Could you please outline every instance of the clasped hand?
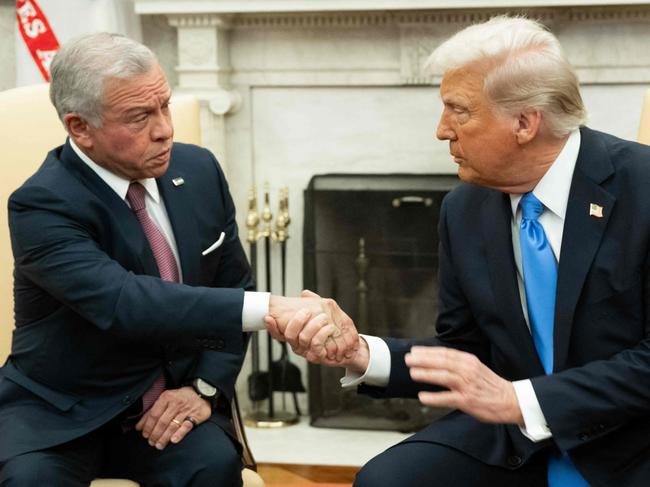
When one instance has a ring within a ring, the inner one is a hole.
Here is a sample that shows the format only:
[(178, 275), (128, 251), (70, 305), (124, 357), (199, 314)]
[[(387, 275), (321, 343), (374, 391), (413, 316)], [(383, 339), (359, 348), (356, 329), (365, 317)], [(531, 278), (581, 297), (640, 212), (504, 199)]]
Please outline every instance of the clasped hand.
[(269, 314), (265, 319), (268, 330), (272, 337), (278, 340), (287, 342), (295, 353), (304, 357), (309, 361), (313, 363), (337, 366), (347, 366), (358, 358), (360, 350), (365, 342), (360, 338), (353, 322), (334, 300), (322, 298), (313, 292), (303, 291), (300, 298), (291, 298), (272, 296), (269, 308)]

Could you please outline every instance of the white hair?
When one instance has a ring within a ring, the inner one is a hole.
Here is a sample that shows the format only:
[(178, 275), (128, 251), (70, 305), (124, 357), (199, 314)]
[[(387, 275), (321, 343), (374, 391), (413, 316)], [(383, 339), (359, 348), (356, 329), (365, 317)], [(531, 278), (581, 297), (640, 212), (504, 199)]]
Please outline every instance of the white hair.
[(50, 67), (51, 82), (50, 87), (50, 98), (57, 111), (59, 117), (62, 121), (67, 113), (77, 113), (94, 127), (101, 127), (102, 123), (104, 89), (106, 81), (112, 78), (129, 79), (145, 74), (157, 63), (156, 57), (150, 49), (139, 43), (121, 35), (108, 33), (95, 33), (74, 38), (63, 45), (54, 57)]
[(586, 111), (580, 94), (577, 76), (565, 56), (557, 38), (540, 23), (523, 17), (496, 16), (483, 23), (470, 26), (460, 31), (433, 51), (425, 65), (432, 73), (443, 75), (448, 72), (474, 65), (485, 71), (484, 92), (497, 110), (509, 114), (516, 114), (526, 110), (540, 110), (544, 123), (553, 135), (561, 138), (585, 123)]

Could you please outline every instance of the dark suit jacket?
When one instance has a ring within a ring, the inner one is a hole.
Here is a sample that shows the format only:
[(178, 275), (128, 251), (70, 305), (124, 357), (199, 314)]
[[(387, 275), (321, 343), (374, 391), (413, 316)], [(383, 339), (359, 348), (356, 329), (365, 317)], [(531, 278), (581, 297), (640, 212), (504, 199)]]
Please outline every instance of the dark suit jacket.
[[(536, 444), (523, 437), (517, 426), (484, 424), (456, 411), (407, 440), (436, 442), (454, 447), (490, 464), (516, 468), (541, 449), (557, 446), (568, 452), (577, 467), (592, 486), (648, 486), (650, 476), (650, 148), (583, 128), (581, 145), (569, 196), (559, 263), (554, 332), (555, 340), (554, 375), (545, 376), (522, 312), (512, 248), (510, 197), (497, 191), (469, 185), (460, 186), (445, 198), (440, 216), (439, 313), (436, 338), (417, 343), (444, 346), (470, 351), (501, 376), (511, 380), (530, 379), (554, 438)], [(423, 387), (410, 380), (403, 356), (415, 342), (388, 339), (392, 360), (391, 376), (387, 389), (364, 387), (360, 389), (375, 396), (415, 396)], [(590, 216), (590, 202), (603, 206), (603, 218)]]
[[(245, 289), (253, 288), (251, 272), (238, 237), (234, 207), (223, 173), (209, 150), (175, 142), (166, 174), (157, 181), (176, 238), (184, 284), (161, 281), (152, 251), (137, 219), (124, 201), (78, 158), (68, 143), (50, 152), (40, 169), (9, 198), (9, 221), (15, 264), (15, 328), (10, 358), (0, 372), (0, 462), (18, 454), (56, 445), (81, 436), (105, 423), (133, 404), (165, 370), (169, 388), (179, 387), (195, 377), (203, 377), (230, 398), (244, 356), (246, 340), (242, 332), (241, 314)], [(222, 230), (226, 236), (223, 245), (203, 258), (201, 253), (218, 239)], [(231, 423), (223, 413), (215, 413), (211, 418), (229, 432)], [(176, 187), (171, 180), (182, 176), (185, 183)]]

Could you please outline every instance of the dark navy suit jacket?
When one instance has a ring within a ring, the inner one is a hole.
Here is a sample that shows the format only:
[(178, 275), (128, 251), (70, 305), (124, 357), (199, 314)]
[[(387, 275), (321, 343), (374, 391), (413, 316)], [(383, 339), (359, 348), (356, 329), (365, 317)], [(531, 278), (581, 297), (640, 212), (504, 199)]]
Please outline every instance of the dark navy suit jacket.
[[(440, 345), (472, 352), (497, 373), (509, 380), (530, 379), (554, 437), (536, 444), (525, 438), (516, 426), (482, 424), (464, 413), (454, 412), (406, 440), (442, 443), (467, 453), (484, 462), (516, 469), (538, 451), (554, 446), (568, 452), (579, 470), (592, 485), (647, 487), (650, 476), (650, 148), (583, 128), (581, 145), (570, 190), (559, 263), (554, 332), (554, 375), (545, 376), (522, 312), (512, 247), (510, 198), (494, 190), (463, 184), (445, 198), (440, 214), (439, 313), (436, 338), (416, 342), (388, 339), (392, 360), (390, 383), (385, 389), (362, 386), (361, 391), (377, 396), (413, 396), (424, 387), (411, 381), (403, 357), (413, 344)], [(603, 207), (602, 217), (589, 215), (592, 202)]]
[[(50, 152), (40, 169), (9, 198), (9, 221), (15, 264), (15, 327), (10, 358), (0, 371), (0, 462), (18, 454), (57, 445), (90, 432), (132, 405), (165, 370), (169, 388), (179, 387), (199, 376), (216, 386), (230, 399), (244, 355), (246, 342), (241, 323), (244, 290), (253, 288), (252, 274), (238, 237), (234, 206), (223, 173), (209, 150), (175, 142), (168, 170), (157, 182), (175, 234), (184, 284), (161, 281), (153, 254), (141, 227), (128, 205), (75, 154), (68, 143)], [(214, 413), (211, 419), (230, 432), (230, 420), (222, 413)], [(201, 255), (222, 233), (226, 233), (223, 245), (207, 255)], [(172, 180), (181, 177), (185, 183), (174, 186)]]

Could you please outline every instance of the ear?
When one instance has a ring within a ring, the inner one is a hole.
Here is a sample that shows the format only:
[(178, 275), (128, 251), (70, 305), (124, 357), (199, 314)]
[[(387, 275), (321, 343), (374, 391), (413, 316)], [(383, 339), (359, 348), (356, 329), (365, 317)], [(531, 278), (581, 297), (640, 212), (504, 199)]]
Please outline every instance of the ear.
[(542, 116), (541, 111), (533, 110), (520, 113), (516, 120), (515, 131), (515, 136), (518, 144), (523, 145), (532, 141), (537, 135), (541, 126)]
[(78, 147), (87, 149), (91, 149), (93, 144), (93, 136), (94, 128), (84, 119), (75, 112), (64, 115), (63, 122), (68, 133)]

